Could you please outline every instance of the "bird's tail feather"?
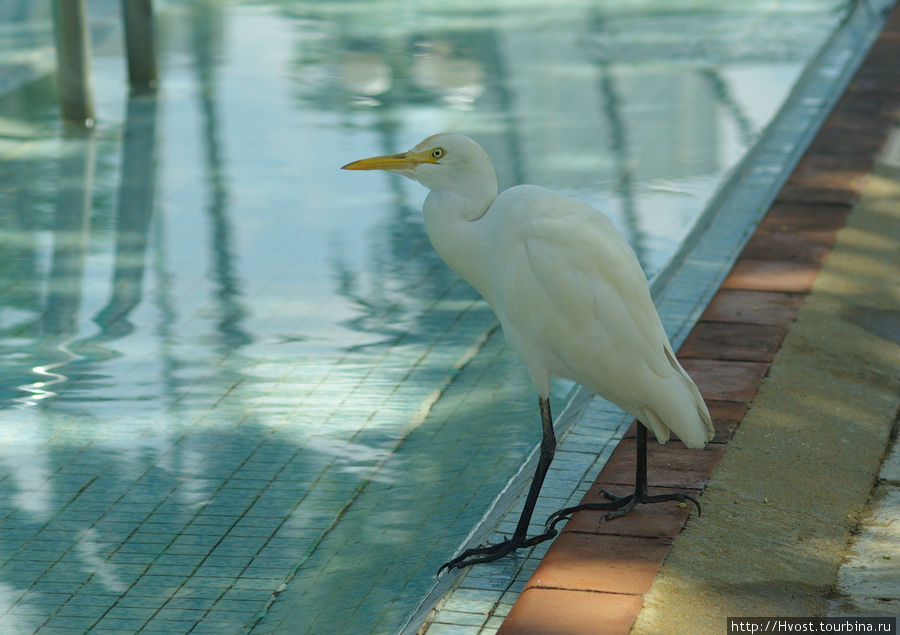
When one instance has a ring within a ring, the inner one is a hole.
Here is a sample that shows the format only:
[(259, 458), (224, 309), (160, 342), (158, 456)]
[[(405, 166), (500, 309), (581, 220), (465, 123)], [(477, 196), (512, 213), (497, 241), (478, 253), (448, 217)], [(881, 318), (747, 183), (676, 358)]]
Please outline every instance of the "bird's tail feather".
[(665, 418), (660, 417), (649, 404), (644, 404), (642, 421), (652, 429), (660, 443), (668, 441), (671, 430), (689, 448), (702, 448), (715, 436), (715, 430), (707, 407), (696, 385), (674, 356), (667, 345), (665, 350), (669, 363), (676, 372), (676, 376), (670, 376), (662, 391), (663, 403), (668, 404), (665, 413)]

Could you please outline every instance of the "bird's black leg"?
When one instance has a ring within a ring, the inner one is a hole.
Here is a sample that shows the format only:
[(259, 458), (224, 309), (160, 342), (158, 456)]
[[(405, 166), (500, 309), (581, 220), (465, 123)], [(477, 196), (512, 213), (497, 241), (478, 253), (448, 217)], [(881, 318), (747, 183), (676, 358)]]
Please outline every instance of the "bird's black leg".
[(485, 562), (496, 560), (520, 548), (532, 546), (554, 537), (558, 533), (554, 528), (531, 538), (527, 538), (527, 532), (543, 482), (555, 452), (556, 442), (550, 409), (549, 398), (538, 397), (542, 421), (543, 434), (538, 465), (516, 528), (512, 537), (498, 544), (467, 549), (459, 555), (442, 565), (438, 572), (438, 576), (445, 569), (449, 570)]
[(690, 501), (696, 506), (699, 514), (701, 510), (699, 502), (692, 496), (682, 492), (650, 496), (648, 492), (647, 479), (647, 429), (642, 423), (637, 422), (635, 488), (633, 492), (624, 496), (618, 496), (602, 489), (601, 494), (612, 502), (606, 503), (586, 503), (556, 511), (548, 518), (546, 526), (548, 533), (556, 531), (555, 527), (558, 523), (571, 517), (575, 512), (583, 510), (611, 510), (604, 516), (605, 520), (611, 520), (627, 514), (638, 504), (677, 501), (681, 502)]

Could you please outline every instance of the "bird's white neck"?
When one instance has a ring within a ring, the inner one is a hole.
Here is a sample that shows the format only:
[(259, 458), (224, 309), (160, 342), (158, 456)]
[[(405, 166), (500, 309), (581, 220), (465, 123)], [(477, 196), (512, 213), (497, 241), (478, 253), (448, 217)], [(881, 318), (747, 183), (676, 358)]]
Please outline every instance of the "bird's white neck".
[(468, 191), (437, 189), (431, 191), (425, 201), (423, 208), (425, 227), (433, 246), (440, 257), (460, 276), (484, 294), (484, 250), (480, 242), (482, 237), (478, 227), (479, 221), (487, 212), (496, 197), (496, 181), (491, 188), (482, 186), (479, 193), (478, 188)]

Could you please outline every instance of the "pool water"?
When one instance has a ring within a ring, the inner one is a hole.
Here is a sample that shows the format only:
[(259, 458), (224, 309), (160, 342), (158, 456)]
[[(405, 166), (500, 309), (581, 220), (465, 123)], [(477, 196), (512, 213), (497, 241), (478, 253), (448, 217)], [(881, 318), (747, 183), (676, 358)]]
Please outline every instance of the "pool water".
[[(524, 369), (507, 349), (489, 307), (437, 259), (423, 230), (420, 186), (389, 174), (341, 172), (340, 165), (364, 156), (400, 151), (439, 131), (463, 132), (478, 139), (495, 161), (501, 188), (528, 181), (558, 189), (597, 205), (623, 230), (650, 276), (663, 268), (700, 214), (781, 106), (801, 72), (848, 10), (843, 1), (746, 2), (726, 9), (720, 2), (500, 2), (486, 8), (479, 2), (156, 2), (161, 82), (158, 92), (128, 94), (115, 2), (91, 2), (96, 125), (90, 132), (58, 123), (53, 76), (45, 71), (53, 36), (48, 6), (0, 0), (9, 42), (0, 48), (0, 492), (0, 630), (18, 633), (58, 627), (233, 632), (289, 628), (266, 615), (289, 601), (290, 632), (394, 632), (429, 590), (438, 567), (452, 554), (541, 437), (536, 401)], [(555, 384), (554, 409), (561, 411), (572, 386)]]

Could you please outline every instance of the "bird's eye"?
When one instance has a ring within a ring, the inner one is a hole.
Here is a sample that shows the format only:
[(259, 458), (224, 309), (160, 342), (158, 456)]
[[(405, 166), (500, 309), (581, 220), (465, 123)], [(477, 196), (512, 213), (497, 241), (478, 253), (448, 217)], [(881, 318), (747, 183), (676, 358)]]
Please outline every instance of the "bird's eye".
[(442, 158), (445, 154), (446, 153), (444, 149), (439, 147), (432, 150), (431, 155), (433, 159), (438, 159)]

